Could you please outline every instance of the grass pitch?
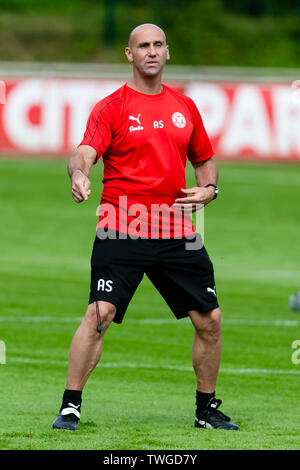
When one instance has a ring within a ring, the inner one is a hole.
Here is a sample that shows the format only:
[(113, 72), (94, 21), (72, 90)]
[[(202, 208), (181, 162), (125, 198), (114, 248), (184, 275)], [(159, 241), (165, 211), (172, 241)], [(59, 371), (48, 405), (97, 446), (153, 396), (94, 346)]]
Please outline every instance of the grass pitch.
[[(102, 361), (91, 376), (83, 392), (82, 418), (78, 432), (52, 430), (51, 425), (57, 414), (65, 384), (69, 345), (87, 305), (89, 289), (89, 260), (94, 237), (102, 167), (98, 165), (92, 169), (92, 193), (89, 202), (77, 205), (71, 200), (65, 160), (0, 159), (1, 197), (0, 338), (6, 345), (6, 364), (0, 364), (1, 394), (0, 449), (144, 449), (299, 449), (299, 417), (298, 413), (300, 366), (292, 362), (292, 342), (300, 338), (300, 315), (288, 309), (288, 297), (300, 286), (299, 206), (300, 165), (242, 163), (219, 163), (221, 195), (205, 209), (205, 245), (214, 263), (218, 295), (223, 313), (223, 355), (215, 396), (223, 400), (222, 411), (242, 428), (239, 432), (194, 429), (193, 424), (195, 393), (195, 380), (191, 364), (193, 329), (187, 320), (176, 321), (162, 299), (145, 277), (137, 291), (122, 325), (112, 325), (106, 336)], [(190, 166), (187, 171), (187, 185), (194, 185), (193, 171)]]

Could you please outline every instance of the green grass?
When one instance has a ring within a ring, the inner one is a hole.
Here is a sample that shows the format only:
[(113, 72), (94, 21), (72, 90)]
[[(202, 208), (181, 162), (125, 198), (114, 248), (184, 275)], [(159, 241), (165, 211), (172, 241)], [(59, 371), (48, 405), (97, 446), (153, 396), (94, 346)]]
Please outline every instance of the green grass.
[(232, 2), (216, 0), (188, 0), (182, 9), (182, 2), (178, 0), (172, 3), (171, 8), (165, 8), (164, 0), (156, 0), (150, 3), (138, 1), (70, 0), (53, 0), (49, 3), (36, 0), (1, 0), (0, 31), (0, 43), (6, 47), (0, 47), (0, 61), (9, 61), (109, 63), (127, 63), (124, 54), (124, 47), (130, 31), (138, 25), (147, 22), (157, 24), (165, 30), (171, 53), (171, 65), (203, 66), (299, 67), (298, 43), (299, 39), (299, 6), (296, 1), (282, 2), (266, 1), (267, 7), (261, 7), (261, 14), (250, 14), (250, 2)]
[[(200, 430), (193, 427), (195, 380), (191, 366), (192, 328), (188, 321), (176, 322), (164, 302), (146, 278), (139, 286), (122, 325), (113, 324), (107, 334), (101, 363), (90, 377), (83, 394), (82, 419), (77, 433), (51, 430), (51, 426), (59, 408), (65, 384), (69, 345), (86, 307), (89, 289), (89, 261), (95, 230), (102, 167), (98, 165), (92, 171), (92, 195), (87, 203), (77, 205), (71, 201), (65, 160), (0, 159), (1, 186), (0, 305), (0, 339), (6, 343), (6, 364), (0, 365), (1, 395), (0, 434), (0, 449), (164, 449), (299, 449), (299, 417), (297, 413), (300, 367), (291, 362), (292, 342), (300, 337), (300, 315), (288, 309), (288, 296), (300, 286), (299, 219), (300, 166), (294, 165), (243, 163), (219, 163), (221, 196), (205, 209), (205, 236), (206, 246), (214, 262), (218, 293), (223, 312), (223, 354), (216, 395), (223, 400), (222, 410), (240, 425), (241, 431), (234, 433)], [(187, 171), (188, 184), (194, 184), (192, 170)]]

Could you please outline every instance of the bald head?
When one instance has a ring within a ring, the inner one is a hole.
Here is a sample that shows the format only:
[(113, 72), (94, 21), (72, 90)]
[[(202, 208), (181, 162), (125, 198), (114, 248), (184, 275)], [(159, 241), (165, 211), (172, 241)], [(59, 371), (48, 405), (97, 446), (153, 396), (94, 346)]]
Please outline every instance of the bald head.
[(133, 66), (133, 73), (136, 80), (138, 79), (153, 78), (160, 79), (162, 71), (166, 61), (170, 58), (168, 46), (166, 43), (166, 37), (164, 31), (159, 27), (153, 24), (145, 23), (134, 28), (129, 35), (128, 45), (125, 49), (125, 54), (128, 60)]
[(166, 43), (166, 36), (164, 32), (161, 28), (156, 25), (150, 23), (146, 23), (138, 26), (133, 29), (130, 34), (128, 40), (128, 47), (132, 47), (132, 44), (138, 39), (141, 34), (146, 33), (151, 33), (155, 32), (160, 34), (162, 37), (165, 43)]

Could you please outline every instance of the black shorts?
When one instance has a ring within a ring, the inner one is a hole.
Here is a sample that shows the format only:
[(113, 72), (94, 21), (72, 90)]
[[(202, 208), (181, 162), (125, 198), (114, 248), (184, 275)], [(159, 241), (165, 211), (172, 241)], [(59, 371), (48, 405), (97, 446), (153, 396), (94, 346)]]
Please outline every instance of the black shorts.
[[(192, 239), (188, 238), (176, 239), (133, 239), (129, 237), (125, 239), (118, 238), (114, 239), (109, 238), (101, 239), (96, 236), (91, 257), (91, 279), (89, 303), (102, 300), (113, 304), (117, 307), (114, 323), (121, 323), (129, 303), (133, 296), (145, 273), (164, 299), (177, 319), (187, 317), (190, 310), (195, 310), (204, 313), (218, 307), (215, 285), (213, 267), (205, 248), (199, 241), (198, 235)], [(193, 243), (196, 249), (191, 249)]]

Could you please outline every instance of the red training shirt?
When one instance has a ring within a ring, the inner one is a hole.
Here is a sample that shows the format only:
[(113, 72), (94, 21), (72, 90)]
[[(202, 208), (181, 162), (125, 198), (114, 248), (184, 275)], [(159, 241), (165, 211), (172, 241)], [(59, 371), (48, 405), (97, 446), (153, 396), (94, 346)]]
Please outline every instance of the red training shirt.
[(194, 231), (190, 215), (184, 215), (178, 210), (171, 209), (175, 199), (186, 196), (180, 189), (186, 187), (185, 178), (185, 169), (187, 158), (193, 163), (203, 161), (212, 157), (214, 153), (197, 107), (190, 98), (164, 85), (161, 93), (153, 95), (137, 92), (125, 84), (120, 88), (96, 104), (89, 117), (85, 133), (80, 145), (91, 145), (97, 152), (97, 160), (102, 156), (104, 165), (103, 187), (97, 228), (104, 227), (131, 235), (153, 238), (173, 238), (191, 235)]

